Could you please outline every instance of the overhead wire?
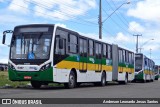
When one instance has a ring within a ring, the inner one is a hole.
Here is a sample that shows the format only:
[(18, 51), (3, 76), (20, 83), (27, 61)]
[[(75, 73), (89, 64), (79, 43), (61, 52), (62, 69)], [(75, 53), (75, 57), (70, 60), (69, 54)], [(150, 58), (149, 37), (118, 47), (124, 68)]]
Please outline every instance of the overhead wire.
[[(126, 27), (128, 28), (128, 22), (126, 22), (125, 18), (123, 21), (122, 17), (124, 17), (120, 14), (119, 16), (115, 11), (115, 14), (121, 21), (125, 26)], [(114, 9), (107, 0), (105, 0), (106, 2), (113, 11), (114, 11)], [(115, 8), (117, 8), (114, 2), (112, 1), (114, 0), (111, 0), (114, 5)], [(118, 10), (116, 11), (119, 13), (120, 13)]]
[[(111, 17), (110, 18), (115, 25), (116, 25), (124, 31), (127, 32), (127, 33), (132, 35), (132, 33), (131, 33), (120, 25)], [(105, 15), (106, 13), (108, 17), (110, 15), (102, 8), (105, 13)]]
[[(130, 27), (133, 31), (137, 32), (137, 31), (134, 27), (130, 26), (129, 25), (130, 24), (128, 20), (129, 19), (126, 19), (121, 13), (120, 15), (124, 20), (126, 23), (126, 25), (127, 23), (129, 28)], [(118, 7), (116, 6), (114, 1), (112, 0), (111, 0), (113, 4), (115, 7), (116, 8)], [(120, 13), (119, 10), (118, 12)], [(132, 3), (132, 2), (131, 1), (131, 3)]]
[[(78, 24), (90, 26), (91, 23), (82, 22), (80, 23), (79, 21), (67, 20), (67, 21)], [(31, 11), (35, 12), (35, 11), (34, 9), (28, 8), (21, 5), (17, 4), (13, 2), (12, 3), (13, 5), (18, 6), (22, 8), (29, 9)], [(38, 11), (36, 11), (36, 12), (41, 14), (49, 16), (50, 17), (57, 18), (59, 17), (56, 17), (53, 15), (46, 14), (42, 12)], [(9, 3), (11, 2), (9, 1), (4, 1)], [(92, 24), (93, 26), (93, 23)]]
[[(64, 15), (71, 18), (75, 18), (79, 19), (80, 22), (81, 20), (87, 23), (88, 23), (92, 24), (97, 25), (96, 23), (89, 21), (85, 20), (81, 18), (70, 15), (68, 15), (68, 14), (63, 12), (59, 10), (53, 10), (57, 12), (60, 12), (60, 14)], [(39, 3), (39, 4), (34, 1), (30, 2), (32, 1), (25, 0), (26, 2), (31, 3), (35, 5), (43, 8), (49, 11), (53, 11), (52, 9), (49, 9), (51, 8), (43, 4)], [(67, 9), (67, 11), (68, 11), (68, 10)]]

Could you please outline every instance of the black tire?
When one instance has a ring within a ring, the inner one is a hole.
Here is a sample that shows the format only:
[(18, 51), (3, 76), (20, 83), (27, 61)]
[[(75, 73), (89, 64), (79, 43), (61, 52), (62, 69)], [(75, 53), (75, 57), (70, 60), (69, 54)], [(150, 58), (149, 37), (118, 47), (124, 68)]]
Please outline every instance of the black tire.
[(69, 77), (69, 82), (68, 83), (64, 83), (65, 88), (66, 88), (70, 89), (75, 88), (76, 84), (76, 80), (75, 75), (73, 71), (71, 71)]
[(143, 78), (142, 82), (145, 83), (148, 81), (144, 79)]
[(38, 89), (41, 87), (42, 83), (38, 81), (31, 81), (31, 84), (33, 88)]
[(125, 79), (124, 81), (120, 81), (117, 83), (122, 84), (124, 85), (128, 83), (128, 76), (126, 74)]
[(155, 78), (155, 80), (158, 80), (158, 78)]
[(144, 77), (145, 78), (141, 80), (141, 82), (146, 83), (148, 81), (146, 79), (146, 74), (143, 75), (145, 75)]
[(124, 83), (125, 84), (129, 83), (128, 82), (128, 75), (126, 75)]
[(132, 83), (136, 83), (136, 80), (135, 79), (130, 82)]
[(104, 87), (106, 84), (106, 75), (103, 71), (101, 78), (100, 86)]
[(96, 86), (100, 86), (104, 87), (106, 84), (106, 74), (103, 72), (101, 76), (101, 81), (99, 82), (95, 82), (94, 85)]

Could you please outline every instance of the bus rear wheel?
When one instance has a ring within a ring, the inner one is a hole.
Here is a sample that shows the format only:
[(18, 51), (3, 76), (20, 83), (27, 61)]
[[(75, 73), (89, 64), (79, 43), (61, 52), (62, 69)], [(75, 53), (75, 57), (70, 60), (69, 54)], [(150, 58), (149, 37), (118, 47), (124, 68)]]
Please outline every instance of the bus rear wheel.
[(128, 83), (128, 76), (126, 74), (125, 79), (124, 81), (119, 81), (119, 84), (124, 84), (124, 85)]
[(94, 85), (96, 86), (100, 86), (104, 87), (106, 84), (106, 74), (103, 72), (101, 76), (101, 81), (99, 82), (95, 82)]
[(75, 87), (76, 85), (76, 80), (75, 75), (73, 71), (71, 71), (69, 77), (69, 82), (68, 83), (64, 83), (65, 88), (67, 88), (71, 89)]
[(155, 78), (155, 80), (158, 80), (158, 78)]
[(31, 84), (33, 88), (38, 89), (40, 88), (42, 84), (40, 83), (42, 82), (36, 81), (31, 81)]

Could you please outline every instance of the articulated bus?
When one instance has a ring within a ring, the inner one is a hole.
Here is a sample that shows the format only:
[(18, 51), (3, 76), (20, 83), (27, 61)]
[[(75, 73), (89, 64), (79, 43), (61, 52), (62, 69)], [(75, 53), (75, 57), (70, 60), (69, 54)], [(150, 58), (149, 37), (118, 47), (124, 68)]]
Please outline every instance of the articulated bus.
[(154, 61), (149, 58), (148, 58), (144, 55), (142, 53), (139, 53), (135, 54), (135, 79), (133, 80), (138, 81), (142, 81), (144, 82), (148, 81), (152, 81), (153, 83), (154, 77), (154, 67), (155, 65)]
[(62, 83), (65, 87), (69, 88), (73, 88), (83, 83), (89, 82), (94, 83), (97, 85), (105, 86), (108, 81), (116, 81), (121, 84), (125, 84), (129, 81), (132, 81), (134, 78), (134, 53), (128, 50), (122, 48), (117, 45), (113, 44), (109, 44), (100, 40), (95, 39), (84, 36), (74, 31), (63, 28), (56, 25), (44, 24), (37, 24), (33, 25), (24, 25), (15, 27), (13, 31), (8, 30), (3, 32), (3, 44), (5, 44), (5, 38), (7, 33), (13, 33), (10, 45), (9, 63), (8, 73), (9, 71), (9, 79), (12, 81), (30, 81), (32, 86), (35, 88), (40, 88), (42, 84), (55, 83)]
[(155, 80), (158, 80), (160, 75), (160, 69), (159, 65), (155, 65)]

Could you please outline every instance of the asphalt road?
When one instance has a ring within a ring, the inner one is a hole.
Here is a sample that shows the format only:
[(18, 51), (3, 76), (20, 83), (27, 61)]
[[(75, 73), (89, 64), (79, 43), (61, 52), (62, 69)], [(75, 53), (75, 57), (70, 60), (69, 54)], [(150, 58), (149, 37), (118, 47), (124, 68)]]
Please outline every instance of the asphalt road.
[[(129, 83), (126, 85), (120, 85), (111, 83), (104, 87), (98, 87), (90, 85), (84, 85), (74, 89), (66, 89), (62, 87), (51, 87), (39, 89), (27, 88), (9, 89), (0, 89), (0, 98), (160, 98), (160, 81), (154, 81), (156, 82), (144, 83)], [(63, 107), (70, 107), (74, 105), (72, 105), (63, 105)], [(92, 106), (101, 106), (103, 105), (99, 105), (87, 105), (87, 107)], [(150, 107), (151, 105), (140, 105), (146, 107), (146, 106)], [(75, 105), (79, 107), (84, 106), (82, 105)], [(151, 106), (153, 107), (157, 107), (157, 105), (153, 105)], [(108, 105), (107, 107), (110, 106), (112, 107), (114, 105)], [(54, 107), (57, 106), (61, 106), (59, 105), (54, 105)], [(119, 105), (117, 106), (121, 106), (125, 107), (123, 105)], [(46, 105), (46, 107), (48, 106), (52, 106), (50, 105)], [(136, 105), (130, 105), (131, 107)], [(15, 107), (18, 107), (17, 104)], [(105, 106), (106, 107), (105, 105), (102, 106)], [(125, 106), (127, 106), (126, 104)], [(11, 106), (13, 107), (15, 106)]]

